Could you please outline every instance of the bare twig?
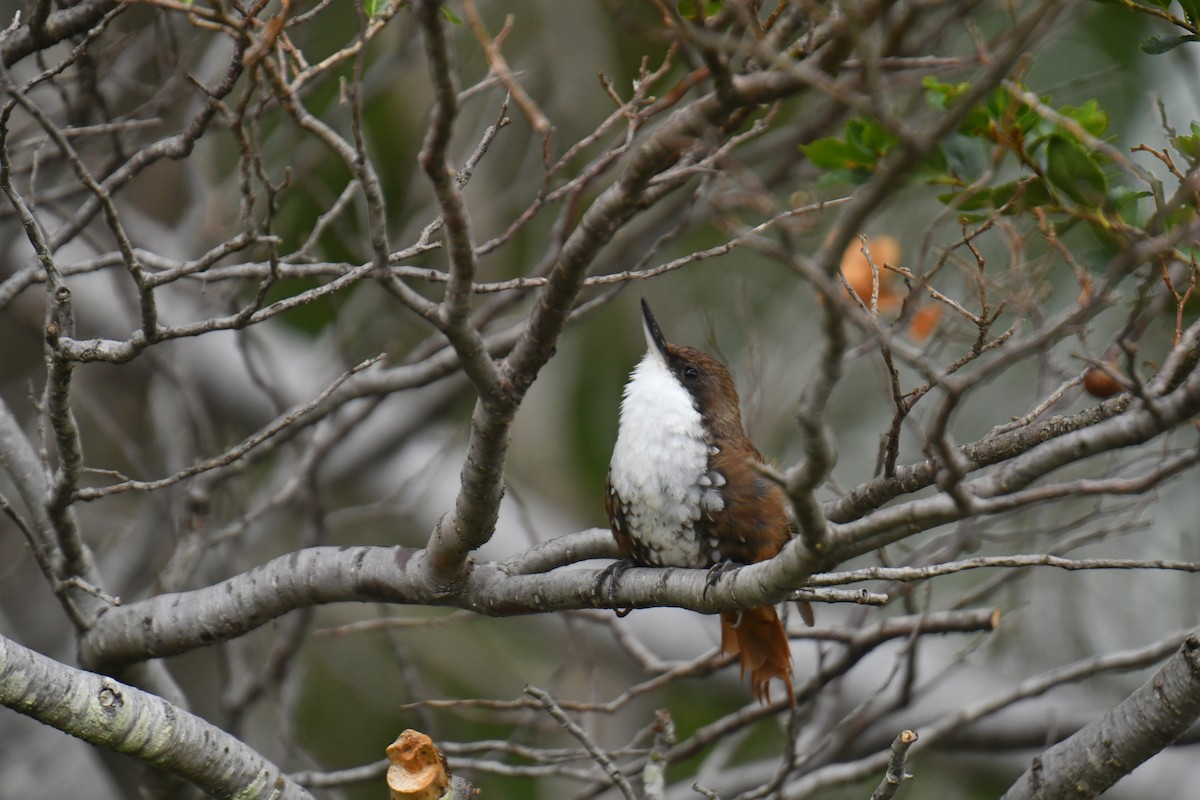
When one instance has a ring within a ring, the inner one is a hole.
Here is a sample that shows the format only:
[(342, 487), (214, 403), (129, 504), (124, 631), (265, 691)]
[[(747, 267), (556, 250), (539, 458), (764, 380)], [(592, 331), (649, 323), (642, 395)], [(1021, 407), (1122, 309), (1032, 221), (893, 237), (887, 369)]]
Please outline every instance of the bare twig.
[(903, 730), (894, 740), (891, 749), (891, 755), (884, 778), (871, 796), (871, 800), (889, 800), (894, 797), (903, 781), (912, 777), (904, 772), (907, 754), (913, 743), (919, 738), (916, 732), (909, 730)]
[(607, 754), (600, 750), (587, 734), (567, 716), (549, 694), (535, 686), (526, 686), (525, 692), (539, 701), (550, 715), (571, 735), (578, 740), (592, 757), (601, 767), (626, 800), (637, 800), (637, 796), (626, 778)]

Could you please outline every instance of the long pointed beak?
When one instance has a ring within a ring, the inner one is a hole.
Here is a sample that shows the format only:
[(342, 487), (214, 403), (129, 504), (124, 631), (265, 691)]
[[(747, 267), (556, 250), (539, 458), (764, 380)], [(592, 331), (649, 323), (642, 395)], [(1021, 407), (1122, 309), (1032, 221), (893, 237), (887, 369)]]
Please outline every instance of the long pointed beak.
[(643, 329), (648, 351), (655, 354), (659, 360), (665, 362), (666, 358), (667, 342), (658, 323), (644, 297), (641, 302), (643, 316)]

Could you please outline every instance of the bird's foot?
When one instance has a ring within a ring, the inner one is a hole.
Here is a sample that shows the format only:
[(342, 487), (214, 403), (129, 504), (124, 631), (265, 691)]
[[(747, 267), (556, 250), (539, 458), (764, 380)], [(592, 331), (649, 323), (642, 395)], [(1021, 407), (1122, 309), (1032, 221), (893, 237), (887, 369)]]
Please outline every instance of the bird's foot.
[(593, 589), (594, 596), (601, 596), (606, 582), (608, 586), (607, 595), (608, 603), (613, 609), (618, 618), (623, 618), (631, 612), (632, 608), (621, 609), (615, 605), (619, 579), (624, 572), (635, 565), (633, 561), (625, 559), (618, 559), (605, 568), (596, 579)]
[(742, 565), (736, 562), (728, 560), (723, 560), (717, 562), (708, 569), (705, 586), (702, 597), (706, 597), (709, 590), (715, 587), (724, 575), (741, 567)]

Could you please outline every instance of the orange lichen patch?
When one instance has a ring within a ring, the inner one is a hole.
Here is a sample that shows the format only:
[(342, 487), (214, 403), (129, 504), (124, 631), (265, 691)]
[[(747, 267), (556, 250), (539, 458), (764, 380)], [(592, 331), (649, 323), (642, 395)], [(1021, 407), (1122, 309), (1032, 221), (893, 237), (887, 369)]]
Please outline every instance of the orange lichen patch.
[(908, 327), (908, 334), (914, 341), (924, 341), (934, 332), (942, 314), (942, 305), (925, 305), (916, 311)]
[(385, 750), (391, 763), (387, 772), (387, 779), (391, 800), (438, 800), (446, 791), (449, 785), (450, 777), (444, 756), (434, 744), (430, 737), (408, 728)]
[[(895, 275), (884, 268), (884, 264), (897, 262), (900, 256), (900, 247), (898, 241), (892, 236), (885, 235), (868, 239), (866, 247), (878, 271), (878, 306), (881, 311), (899, 306), (900, 298), (893, 287)], [(863, 248), (861, 241), (856, 240), (847, 247), (841, 260), (841, 270), (847, 282), (856, 295), (866, 304), (870, 304), (876, 278), (866, 255), (862, 252)]]
[(1093, 365), (1084, 372), (1083, 385), (1086, 392), (1092, 396), (1101, 399), (1106, 399), (1122, 392), (1125, 388), (1116, 376), (1118, 372), (1114, 363), (1109, 362), (1103, 367)]

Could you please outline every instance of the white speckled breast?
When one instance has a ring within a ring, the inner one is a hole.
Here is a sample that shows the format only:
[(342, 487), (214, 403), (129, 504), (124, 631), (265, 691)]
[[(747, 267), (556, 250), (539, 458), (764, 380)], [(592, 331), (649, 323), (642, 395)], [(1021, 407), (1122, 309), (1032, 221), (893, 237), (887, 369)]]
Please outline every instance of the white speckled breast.
[(636, 560), (659, 566), (704, 567), (713, 564), (714, 543), (704, 541), (695, 528), (702, 515), (722, 510), (724, 502), (718, 489), (724, 482), (722, 475), (708, 471), (710, 449), (700, 415), (690, 395), (656, 354), (648, 352), (635, 368), (626, 386), (620, 414), (619, 431), (610, 466), (611, 490), (621, 507), (625, 532), (635, 543)]

